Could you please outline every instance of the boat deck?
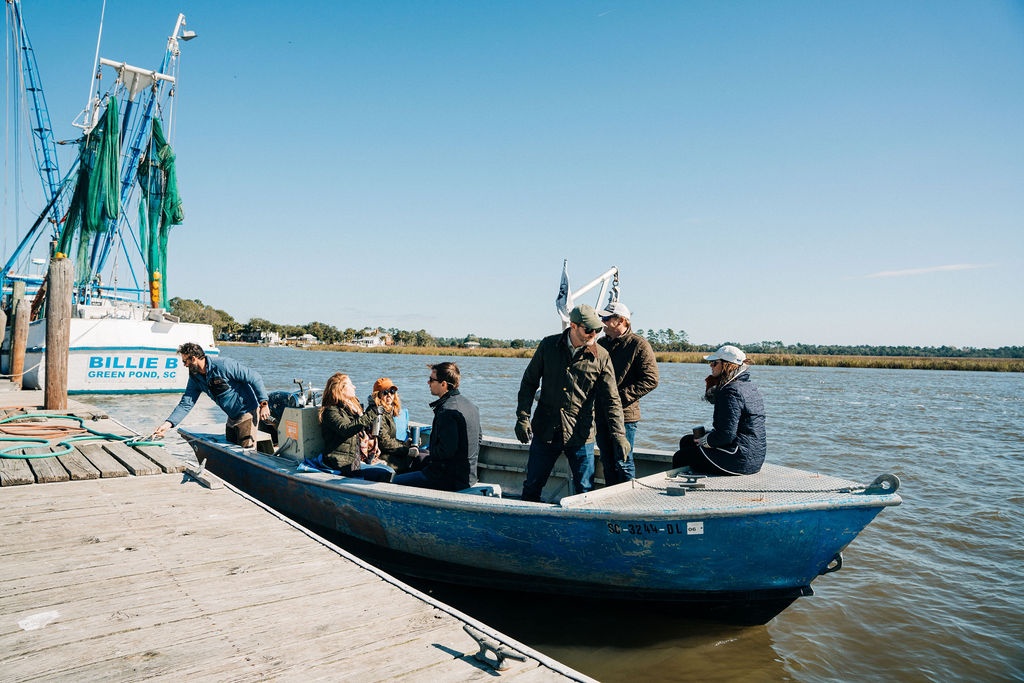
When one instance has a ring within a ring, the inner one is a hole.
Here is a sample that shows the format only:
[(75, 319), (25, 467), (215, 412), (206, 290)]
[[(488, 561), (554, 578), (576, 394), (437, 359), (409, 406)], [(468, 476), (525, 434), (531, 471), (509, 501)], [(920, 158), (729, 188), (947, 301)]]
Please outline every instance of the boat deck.
[(594, 508), (609, 508), (646, 514), (669, 510), (675, 511), (684, 510), (697, 514), (713, 510), (718, 517), (729, 514), (746, 515), (753, 511), (777, 512), (790, 509), (804, 509), (839, 505), (852, 506), (860, 499), (865, 506), (878, 507), (878, 502), (857, 494), (865, 489), (865, 484), (817, 473), (766, 463), (758, 474), (729, 477), (696, 477), (675, 471), (654, 474), (616, 486), (562, 499), (560, 503), (562, 507), (583, 510)]
[(164, 475), (74, 481), (51, 486), (21, 486), (0, 490), (3, 509), (0, 590), (0, 669), (7, 680), (70, 680), (153, 679), (202, 681), (295, 680), (493, 680), (497, 673), (474, 656), (497, 660), (463, 629), (468, 625), (526, 660), (507, 659), (500, 678), (518, 681), (591, 680), (389, 577), (231, 488), (206, 489), (186, 475)]

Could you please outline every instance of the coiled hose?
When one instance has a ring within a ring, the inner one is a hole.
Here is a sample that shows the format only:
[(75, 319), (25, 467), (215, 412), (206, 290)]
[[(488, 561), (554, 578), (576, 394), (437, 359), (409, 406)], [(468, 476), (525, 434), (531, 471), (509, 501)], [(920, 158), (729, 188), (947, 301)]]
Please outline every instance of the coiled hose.
[[(69, 454), (74, 451), (74, 443), (96, 440), (107, 440), (122, 441), (131, 446), (163, 446), (163, 442), (97, 431), (86, 426), (83, 418), (71, 415), (57, 415), (45, 413), (29, 413), (0, 419), (0, 433), (9, 435), (0, 437), (0, 442), (15, 442), (18, 444), (0, 448), (0, 458), (13, 459), (29, 459), (55, 457)], [(55, 446), (63, 446), (64, 450), (33, 454), (16, 454), (12, 451), (30, 448), (51, 448)], [(78, 422), (78, 427), (64, 425), (47, 425), (37, 421), (42, 418), (47, 421), (58, 420), (73, 420)], [(21, 420), (35, 420), (30, 424), (14, 424)]]

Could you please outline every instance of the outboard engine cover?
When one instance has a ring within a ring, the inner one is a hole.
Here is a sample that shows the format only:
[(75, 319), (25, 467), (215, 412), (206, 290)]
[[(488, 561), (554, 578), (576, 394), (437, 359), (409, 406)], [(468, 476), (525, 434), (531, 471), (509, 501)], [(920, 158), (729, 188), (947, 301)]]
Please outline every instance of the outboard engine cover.
[(295, 392), (277, 391), (269, 392), (268, 399), (268, 404), (273, 422), (279, 423), (286, 407), (298, 407), (297, 398)]

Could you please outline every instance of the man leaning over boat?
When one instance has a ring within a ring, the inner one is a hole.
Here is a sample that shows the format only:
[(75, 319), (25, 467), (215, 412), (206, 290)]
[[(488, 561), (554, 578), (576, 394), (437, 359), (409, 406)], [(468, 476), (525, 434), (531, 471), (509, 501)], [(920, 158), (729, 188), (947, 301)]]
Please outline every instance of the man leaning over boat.
[(157, 437), (162, 437), (168, 429), (178, 425), (188, 414), (201, 394), (206, 392), (228, 416), (225, 428), (225, 435), (228, 441), (244, 448), (254, 448), (255, 415), (262, 421), (268, 420), (271, 415), (268, 404), (268, 397), (262, 378), (257, 372), (230, 358), (209, 358), (199, 344), (188, 342), (177, 348), (183, 364), (189, 369), (189, 377), (184, 394), (175, 409), (167, 419), (153, 434)]

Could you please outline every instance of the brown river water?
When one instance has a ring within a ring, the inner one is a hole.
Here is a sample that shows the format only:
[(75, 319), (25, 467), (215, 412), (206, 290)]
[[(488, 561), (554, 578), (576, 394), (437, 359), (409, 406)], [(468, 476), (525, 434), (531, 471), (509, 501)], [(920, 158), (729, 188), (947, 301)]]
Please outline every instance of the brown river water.
[[(1024, 501), (1024, 378), (1021, 374), (869, 369), (753, 367), (750, 374), (765, 396), (770, 461), (869, 483), (880, 473), (899, 475), (903, 505), (885, 510), (845, 551), (843, 569), (814, 581), (814, 595), (802, 598), (765, 626), (739, 627), (688, 618), (685, 614), (593, 605), (420, 586), (446, 602), (576, 669), (602, 681), (1024, 681), (1024, 552), (1021, 541)], [(362, 398), (378, 376), (392, 377), (413, 420), (430, 422), (427, 364), (441, 357), (303, 351), (284, 348), (229, 347), (222, 351), (261, 372), (269, 390), (289, 389), (294, 378), (310, 379), (319, 388), (333, 371), (350, 373)], [(694, 425), (710, 422), (711, 407), (700, 399), (706, 367), (693, 364), (661, 364), (661, 385), (643, 401), (637, 446), (672, 450), (679, 437)], [(463, 372), (462, 392), (479, 406), (485, 434), (512, 437), (517, 389), (526, 359), (455, 358)], [(175, 395), (123, 396), (86, 395), (81, 399), (106, 408), (114, 417), (144, 434), (158, 426), (178, 401)], [(223, 420), (218, 408), (203, 397), (185, 424)], [(167, 445), (184, 453), (189, 448), (172, 437)]]

